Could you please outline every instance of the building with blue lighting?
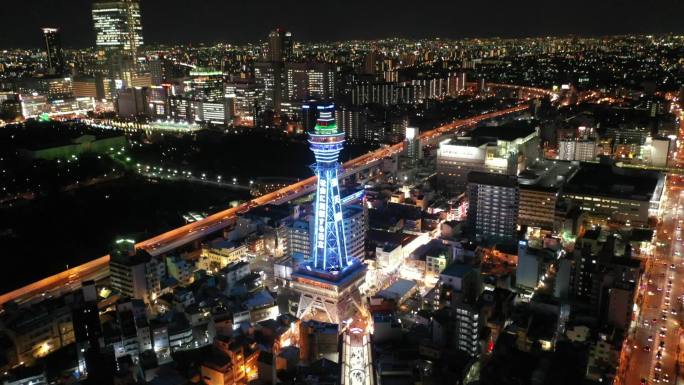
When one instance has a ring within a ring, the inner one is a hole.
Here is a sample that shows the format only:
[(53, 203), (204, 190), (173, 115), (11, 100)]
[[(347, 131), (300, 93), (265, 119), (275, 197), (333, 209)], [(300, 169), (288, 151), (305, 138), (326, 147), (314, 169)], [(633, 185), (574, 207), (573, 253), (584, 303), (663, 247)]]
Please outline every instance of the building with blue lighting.
[(345, 133), (339, 131), (335, 121), (334, 105), (317, 105), (318, 118), (315, 127), (309, 133), (310, 147), (315, 156), (316, 162), (312, 167), (317, 179), (317, 186), (314, 204), (314, 223), (311, 258), (309, 262), (302, 264), (293, 275), (293, 287), (301, 296), (297, 314), (299, 318), (314, 318), (329, 322), (338, 323), (356, 311), (356, 305), (360, 304), (359, 286), (363, 283), (365, 275), (365, 265), (349, 255), (346, 243), (345, 230), (339, 180), (340, 166), (338, 162), (339, 154), (343, 148)]

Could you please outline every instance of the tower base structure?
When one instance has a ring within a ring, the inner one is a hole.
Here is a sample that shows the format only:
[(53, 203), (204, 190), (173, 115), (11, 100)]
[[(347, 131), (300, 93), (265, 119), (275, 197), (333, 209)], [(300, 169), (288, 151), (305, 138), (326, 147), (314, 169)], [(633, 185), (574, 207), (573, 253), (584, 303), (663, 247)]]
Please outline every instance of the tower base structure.
[(353, 316), (362, 304), (359, 288), (365, 281), (366, 268), (364, 264), (357, 262), (345, 270), (339, 273), (322, 272), (308, 268), (300, 269), (292, 274), (293, 289), (300, 294), (300, 298), (297, 317), (301, 319), (313, 319), (324, 322), (339, 324)]

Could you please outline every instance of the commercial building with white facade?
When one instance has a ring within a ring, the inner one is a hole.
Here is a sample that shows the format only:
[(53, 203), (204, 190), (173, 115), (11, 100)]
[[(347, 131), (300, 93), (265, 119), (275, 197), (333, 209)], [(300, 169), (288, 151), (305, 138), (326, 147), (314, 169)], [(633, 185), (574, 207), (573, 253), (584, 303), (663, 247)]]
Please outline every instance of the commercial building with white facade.
[(442, 141), (437, 152), (437, 172), (445, 181), (457, 187), (464, 187), (467, 181), (468, 172), (475, 171), (511, 175), (516, 175), (530, 163), (539, 157), (539, 138), (537, 128), (525, 122), (516, 122), (508, 125), (496, 126), (486, 126), (477, 128), (467, 137), (455, 137)]

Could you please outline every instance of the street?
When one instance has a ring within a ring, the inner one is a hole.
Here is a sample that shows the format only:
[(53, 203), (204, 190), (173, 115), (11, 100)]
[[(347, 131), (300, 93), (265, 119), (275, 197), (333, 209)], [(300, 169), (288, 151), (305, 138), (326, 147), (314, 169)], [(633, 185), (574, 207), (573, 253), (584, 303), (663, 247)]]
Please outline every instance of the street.
[[(665, 383), (674, 384), (684, 384), (684, 380), (679, 373), (679, 365), (681, 358), (682, 335), (680, 327), (682, 323), (682, 301), (684, 297), (684, 247), (682, 242), (684, 221), (684, 184), (679, 176), (670, 175), (665, 189), (666, 198), (654, 241), (655, 245), (654, 253), (646, 262), (646, 267), (637, 298), (637, 304), (640, 308), (640, 314), (623, 347), (617, 383), (623, 378), (626, 385), (635, 385)], [(684, 151), (675, 153), (670, 165), (681, 166), (683, 158)], [(684, 138), (684, 122), (680, 118), (679, 144)], [(679, 108), (675, 107), (674, 112), (681, 116)]]

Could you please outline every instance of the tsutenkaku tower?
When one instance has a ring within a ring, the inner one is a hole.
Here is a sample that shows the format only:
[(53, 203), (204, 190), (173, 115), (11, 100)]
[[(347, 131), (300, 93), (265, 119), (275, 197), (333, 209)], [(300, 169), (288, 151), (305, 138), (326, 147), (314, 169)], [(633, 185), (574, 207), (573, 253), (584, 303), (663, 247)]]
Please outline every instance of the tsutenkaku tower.
[(336, 124), (334, 115), (335, 105), (329, 105), (317, 106), (318, 114), (317, 122), (313, 130), (309, 132), (309, 139), (310, 147), (315, 156), (316, 162), (312, 167), (318, 179), (314, 208), (315, 212), (314, 221), (314, 238), (312, 243), (313, 269), (326, 272), (340, 272), (349, 266), (351, 262), (347, 256), (338, 174), (340, 169), (338, 162), (339, 154), (343, 147), (345, 134), (339, 131)]
[(300, 294), (300, 300), (296, 316), (301, 319), (314, 319), (325, 322), (338, 323), (354, 315), (362, 301), (359, 287), (365, 282), (366, 266), (356, 259), (347, 255), (339, 180), (340, 166), (337, 162), (344, 143), (344, 133), (339, 131), (335, 123), (333, 104), (317, 106), (318, 118), (314, 129), (309, 132), (309, 143), (317, 161), (312, 167), (317, 177), (317, 186), (314, 204), (314, 227), (312, 245), (312, 260), (302, 264), (292, 273), (294, 290)]

